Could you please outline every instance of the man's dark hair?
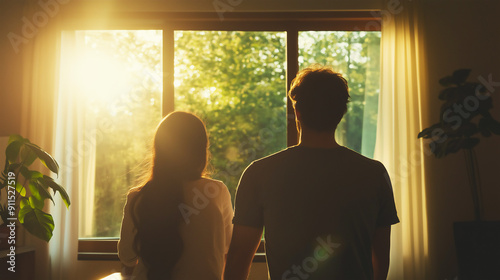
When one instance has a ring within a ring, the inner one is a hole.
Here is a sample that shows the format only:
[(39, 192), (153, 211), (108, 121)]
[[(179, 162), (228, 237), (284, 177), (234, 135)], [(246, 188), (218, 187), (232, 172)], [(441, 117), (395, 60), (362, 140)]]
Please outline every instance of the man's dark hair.
[(336, 72), (330, 67), (314, 65), (299, 71), (293, 81), (289, 92), (289, 96), (293, 103), (295, 110), (299, 112), (301, 124), (307, 128), (322, 132), (327, 131), (334, 131), (347, 110), (347, 104), (349, 101), (348, 85), (346, 80), (340, 74)]

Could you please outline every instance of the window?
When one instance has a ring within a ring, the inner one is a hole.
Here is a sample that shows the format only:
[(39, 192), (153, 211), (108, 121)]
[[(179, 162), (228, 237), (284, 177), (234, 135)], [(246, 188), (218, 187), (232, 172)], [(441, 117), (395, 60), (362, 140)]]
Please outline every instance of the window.
[[(376, 26), (378, 19), (366, 13), (332, 13), (296, 14), (275, 13), (271, 14), (229, 14), (221, 22), (216, 15), (198, 14), (173, 14), (149, 21), (157, 22), (139, 30), (103, 27), (99, 30), (81, 29), (73, 34), (72, 52), (64, 52), (64, 40), (61, 58), (62, 64), (71, 57), (82, 57), (71, 65), (77, 69), (77, 94), (86, 98), (75, 98), (86, 107), (70, 114), (85, 114), (83, 127), (94, 134), (95, 140), (83, 155), (90, 158), (85, 186), (80, 192), (80, 203), (86, 209), (80, 212), (79, 259), (116, 259), (116, 247), (126, 190), (135, 185), (148, 158), (154, 128), (162, 116), (174, 110), (184, 110), (194, 112), (206, 122), (210, 135), (213, 172), (212, 177), (224, 181), (233, 195), (242, 171), (251, 161), (270, 154), (296, 143), (297, 139), (293, 109), (286, 96), (288, 86), (297, 71), (313, 62), (332, 65), (349, 79), (352, 99), (349, 113), (339, 127), (338, 139), (347, 146), (368, 156), (372, 155), (376, 128), (379, 70), (379, 48), (380, 34), (378, 30), (367, 31), (367, 26)], [(61, 91), (73, 92), (69, 88), (61, 87)], [(61, 76), (69, 74), (62, 71)]]
[(301, 69), (313, 63), (317, 63), (333, 66), (335, 70), (341, 72), (348, 82), (351, 99), (348, 105), (348, 110), (336, 130), (336, 138), (338, 142), (368, 157), (373, 157), (374, 150), (378, 109), (378, 96), (380, 88), (380, 31), (304, 31), (299, 33), (299, 65)]
[[(84, 158), (94, 157), (94, 163), (90, 162), (88, 177), (91, 177), (80, 197), (80, 203), (85, 209), (80, 215), (79, 238), (102, 238), (119, 236), (123, 205), (124, 194), (136, 183), (136, 178), (141, 176), (141, 163), (147, 161), (146, 157), (151, 149), (150, 140), (154, 133), (155, 128), (162, 116), (161, 108), (162, 90), (162, 65), (161, 61), (162, 45), (162, 30), (107, 30), (103, 31), (89, 30), (74, 32), (76, 45), (74, 49), (76, 56), (67, 59), (75, 60), (74, 67), (75, 71), (71, 78), (75, 81), (74, 90), (67, 93), (77, 95), (80, 111), (84, 116), (83, 132), (78, 142), (83, 142), (94, 134), (96, 138), (86, 142), (93, 154), (83, 154)], [(62, 77), (66, 77), (68, 73), (62, 73)]]
[(252, 161), (286, 148), (286, 73), (285, 58), (286, 36), (285, 32), (240, 31), (175, 31), (175, 79), (174, 83), (175, 109), (194, 112), (205, 121), (210, 137), (211, 164), (214, 170), (213, 177), (224, 182), (228, 187), (233, 198), (240, 177), (243, 171)]

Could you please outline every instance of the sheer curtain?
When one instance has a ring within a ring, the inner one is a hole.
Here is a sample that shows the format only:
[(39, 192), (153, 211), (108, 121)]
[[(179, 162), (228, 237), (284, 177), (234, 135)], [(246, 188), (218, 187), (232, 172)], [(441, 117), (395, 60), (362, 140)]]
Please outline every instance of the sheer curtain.
[(423, 144), (416, 136), (421, 129), (422, 91), (426, 88), (425, 73), (425, 61), (423, 45), (423, 37), (418, 9), (418, 2), (404, 1), (398, 13), (385, 16), (382, 27), (381, 50), (381, 88), (375, 158), (383, 162), (387, 168), (392, 180), (395, 198), (401, 223), (393, 227), (391, 247), (391, 265), (389, 273), (389, 279), (419, 280), (428, 278), (427, 262), (428, 256), (427, 226), (425, 192), (423, 168)]
[[(60, 24), (58, 17), (53, 17), (47, 23), (36, 32), (32, 30), (27, 43), (20, 46), (23, 63), (23, 76), (21, 96), (20, 129), (21, 136), (28, 138), (51, 154), (54, 155), (54, 144), (53, 140), (55, 113), (56, 88), (58, 77), (58, 61), (60, 37), (58, 32)], [(60, 244), (58, 238), (53, 236), (49, 244), (33, 236), (25, 231), (18, 227), (17, 245), (35, 247), (36, 251), (35, 258), (35, 272), (38, 280), (49, 280), (50, 262), (48, 255), (49, 246)], [(28, 19), (32, 19), (34, 14), (42, 10), (37, 1), (26, 1), (23, 14)], [(58, 194), (54, 198), (56, 204), (65, 207)], [(60, 222), (54, 219), (56, 231), (62, 226)], [(51, 203), (47, 202), (45, 211), (49, 211)]]
[[(46, 206), (53, 217), (55, 225), (52, 238), (48, 244), (22, 231), (18, 235), (22, 244), (36, 247), (36, 271), (37, 279), (42, 280), (72, 279), (76, 271), (78, 243), (78, 223), (86, 221), (77, 217), (80, 211), (79, 198), (83, 195), (89, 199), (94, 198), (92, 194), (80, 193), (82, 189), (94, 190), (91, 188), (79, 188), (93, 180), (95, 150), (91, 141), (83, 142), (84, 137), (89, 137), (89, 128), (93, 122), (82, 118), (76, 118), (79, 114), (68, 114), (68, 112), (78, 112), (83, 109), (78, 104), (83, 104), (75, 88), (71, 88), (71, 61), (58, 59), (62, 57), (72, 57), (71, 52), (75, 52), (74, 46), (77, 39), (74, 32), (61, 32), (60, 24), (55, 16), (48, 25), (40, 29), (36, 36), (23, 49), (23, 80), (21, 126), (21, 134), (51, 153), (60, 164), (59, 177), (55, 180), (66, 188), (72, 203), (68, 211), (58, 195), (54, 196), (55, 206), (47, 202)], [(38, 5), (26, 5), (26, 15), (34, 13), (39, 9)], [(85, 213), (92, 213), (92, 209), (84, 208)], [(60, 116), (76, 116), (70, 118)], [(81, 156), (85, 152), (85, 157)]]
[(84, 228), (90, 230), (92, 226), (84, 226), (92, 223), (94, 199), (93, 186), (95, 178), (95, 137), (92, 133), (95, 129), (95, 119), (86, 114), (86, 100), (84, 95), (80, 93), (75, 80), (76, 76), (74, 64), (79, 53), (78, 46), (82, 45), (83, 36), (79, 36), (76, 31), (62, 31), (61, 36), (60, 63), (60, 76), (58, 85), (57, 109), (57, 117), (55, 121), (55, 157), (60, 159), (61, 163), (60, 170), (60, 183), (64, 186), (71, 186), (68, 190), (72, 203), (70, 211), (66, 210), (63, 204), (56, 204), (52, 209), (55, 223), (61, 225), (54, 230), (54, 238), (59, 242), (50, 246), (51, 274), (51, 279), (71, 279), (77, 270), (78, 240), (80, 229)]

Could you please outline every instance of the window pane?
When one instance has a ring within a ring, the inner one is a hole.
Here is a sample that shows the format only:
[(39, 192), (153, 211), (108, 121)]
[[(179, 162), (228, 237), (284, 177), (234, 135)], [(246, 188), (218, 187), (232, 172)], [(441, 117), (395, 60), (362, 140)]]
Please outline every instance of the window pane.
[(97, 131), (95, 146), (95, 186), (91, 189), (87, 189), (80, 199), (81, 204), (80, 217), (84, 222), (80, 224), (80, 237), (118, 237), (126, 192), (137, 183), (137, 178), (145, 171), (139, 168), (143, 162), (147, 162), (151, 151), (152, 137), (156, 126), (161, 118), (162, 70), (161, 56), (162, 50), (162, 32), (155, 30), (125, 31), (106, 31), (77, 31), (76, 49), (79, 58), (76, 63), (78, 92), (86, 97), (84, 114), (89, 123), (95, 123), (94, 127)]
[(242, 172), (252, 161), (271, 154), (286, 147), (286, 72), (285, 59), (286, 34), (282, 32), (194, 31), (175, 31), (175, 109), (193, 112), (202, 118), (206, 123), (210, 136), (212, 158), (211, 162), (214, 169), (213, 178), (223, 181), (233, 195)]
[(353, 32), (335, 31), (308, 31), (299, 33), (299, 68), (303, 69), (311, 64), (317, 63), (334, 67), (335, 71), (342, 73), (348, 82), (351, 101), (348, 105), (348, 111), (339, 125), (336, 132), (336, 138), (339, 143), (348, 147), (369, 157), (373, 157), (375, 141), (378, 109), (378, 98), (380, 86), (380, 32), (373, 32), (357, 31)]

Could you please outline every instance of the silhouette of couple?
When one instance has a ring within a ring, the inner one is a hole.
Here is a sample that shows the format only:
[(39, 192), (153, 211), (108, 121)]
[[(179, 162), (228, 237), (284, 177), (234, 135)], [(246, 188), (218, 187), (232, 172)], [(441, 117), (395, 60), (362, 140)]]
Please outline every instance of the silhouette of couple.
[(172, 112), (161, 121), (156, 131), (150, 175), (146, 182), (129, 191), (124, 212), (118, 249), (123, 268), (122, 275), (134, 280), (151, 279), (224, 280), (247, 279), (252, 261), (265, 227), (266, 258), (271, 279), (386, 279), (388, 270), (391, 225), (399, 222), (396, 210), (390, 181), (385, 168), (380, 162), (367, 158), (338, 144), (334, 137), (335, 129), (346, 112), (349, 99), (347, 81), (329, 67), (313, 66), (300, 71), (292, 82), (289, 95), (295, 111), (297, 128), (300, 134), (299, 144), (251, 163), (244, 172), (239, 182), (233, 211), (229, 193), (223, 182), (206, 177), (209, 143), (205, 126), (197, 116), (184, 112)]

